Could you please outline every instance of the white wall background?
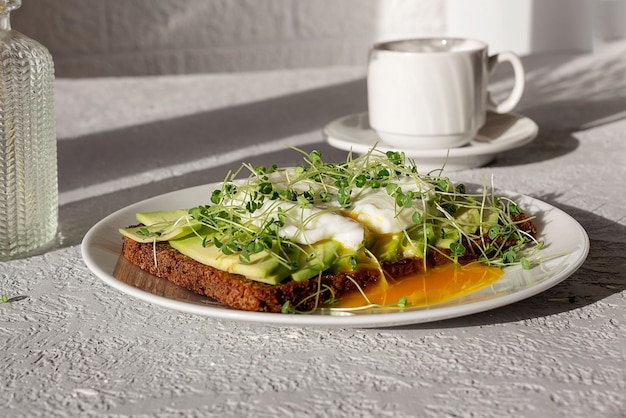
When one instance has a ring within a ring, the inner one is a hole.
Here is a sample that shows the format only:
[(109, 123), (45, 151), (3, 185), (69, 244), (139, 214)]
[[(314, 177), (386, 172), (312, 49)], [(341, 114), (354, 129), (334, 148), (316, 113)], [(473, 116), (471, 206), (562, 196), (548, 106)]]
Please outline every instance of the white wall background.
[(445, 0), (444, 17), (447, 34), (478, 38), (489, 42), (491, 51), (512, 50), (521, 55), (554, 52), (552, 51), (582, 52), (601, 49), (606, 43), (626, 37), (626, 0)]
[(416, 36), (427, 36), (448, 34), (482, 38), (492, 43), (492, 49), (513, 49), (522, 54), (560, 49), (589, 50), (607, 39), (623, 37), (626, 26), (626, 0), (23, 0), (22, 8), (12, 14), (13, 27), (46, 45), (54, 56), (58, 77), (75, 77), (168, 74), (265, 70), (269, 69), (334, 65), (365, 65), (369, 44), (378, 40)]

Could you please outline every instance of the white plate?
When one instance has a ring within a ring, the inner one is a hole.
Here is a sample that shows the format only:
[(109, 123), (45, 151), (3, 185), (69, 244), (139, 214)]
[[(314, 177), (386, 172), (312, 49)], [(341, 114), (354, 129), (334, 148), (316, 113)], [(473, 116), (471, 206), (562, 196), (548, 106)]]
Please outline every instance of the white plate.
[[(445, 166), (445, 171), (457, 171), (482, 166), (492, 161), (498, 153), (511, 150), (529, 143), (537, 136), (538, 128), (535, 122), (524, 116), (512, 113), (502, 114), (488, 113), (486, 122), (477, 135), (467, 146), (457, 148), (426, 150), (402, 149), (409, 158), (415, 160), (419, 170), (423, 172), (440, 169)], [(362, 154), (366, 153), (377, 144), (377, 149), (385, 151), (398, 149), (385, 144), (379, 139), (375, 131), (371, 129), (367, 111), (342, 117), (331, 122), (323, 128), (323, 134), (326, 140), (331, 146), (344, 150)]]
[(567, 254), (560, 257), (549, 260), (529, 270), (524, 270), (520, 267), (506, 268), (503, 277), (493, 285), (455, 300), (427, 307), (407, 308), (403, 312), (378, 310), (357, 313), (296, 315), (288, 314), (248, 312), (231, 309), (208, 298), (196, 295), (178, 286), (144, 272), (121, 257), (122, 240), (117, 228), (136, 223), (135, 212), (193, 207), (208, 202), (210, 185), (204, 185), (181, 190), (144, 200), (113, 213), (96, 224), (88, 232), (82, 241), (82, 255), (87, 265), (95, 275), (114, 288), (146, 302), (184, 312), (217, 318), (278, 325), (358, 327), (380, 327), (422, 323), (463, 316), (507, 305), (537, 294), (564, 280), (579, 268), (588, 254), (589, 242), (586, 232), (575, 220), (562, 211), (548, 204), (532, 198), (505, 192), (501, 193), (516, 199), (528, 214), (534, 214), (541, 238), (547, 243), (541, 251), (542, 255)]

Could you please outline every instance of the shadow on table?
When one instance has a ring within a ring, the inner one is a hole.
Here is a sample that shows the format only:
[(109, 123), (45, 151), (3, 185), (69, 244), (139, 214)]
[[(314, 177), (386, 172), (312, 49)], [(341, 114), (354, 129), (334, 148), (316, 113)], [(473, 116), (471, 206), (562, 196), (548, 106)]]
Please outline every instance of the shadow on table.
[(569, 206), (551, 202), (554, 196), (546, 195), (535, 197), (561, 209), (577, 220), (588, 233), (590, 240), (590, 251), (586, 260), (578, 271), (554, 287), (534, 296), (507, 306), (467, 316), (430, 323), (398, 327), (392, 329), (427, 329), (468, 327), (531, 320), (578, 309), (597, 302), (616, 293), (626, 290), (626, 226), (614, 222), (592, 213)]
[[(247, 147), (258, 147), (259, 153), (263, 151), (263, 144), (305, 133), (321, 131), (322, 127), (334, 119), (352, 113), (366, 110), (367, 106), (365, 78), (354, 81), (318, 88), (265, 100), (218, 109), (191, 115), (63, 140), (58, 144), (59, 182), (60, 192), (79, 189), (83, 187), (143, 173), (160, 168), (172, 168), (172, 176), (176, 175), (174, 167), (212, 156), (218, 156)], [(209, 181), (216, 181), (222, 179), (222, 175)]]
[(607, 100), (588, 100), (582, 99), (578, 101), (559, 101), (537, 106), (532, 106), (521, 109), (520, 113), (534, 120), (539, 126), (539, 132), (537, 138), (529, 144), (520, 148), (499, 154), (494, 162), (489, 166), (496, 167), (507, 167), (541, 162), (557, 158), (575, 151), (580, 144), (579, 139), (575, 137), (575, 133), (607, 123), (626, 117), (624, 110), (624, 97)]

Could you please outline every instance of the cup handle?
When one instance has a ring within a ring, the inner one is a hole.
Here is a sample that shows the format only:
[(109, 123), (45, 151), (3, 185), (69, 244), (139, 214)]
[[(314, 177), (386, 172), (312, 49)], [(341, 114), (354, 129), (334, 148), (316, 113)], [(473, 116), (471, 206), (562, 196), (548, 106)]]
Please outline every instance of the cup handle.
[(503, 62), (510, 62), (514, 71), (515, 83), (511, 92), (506, 99), (499, 103), (492, 98), (491, 93), (488, 93), (487, 102), (487, 110), (488, 110), (498, 113), (506, 113), (512, 111), (519, 102), (523, 93), (525, 85), (525, 73), (521, 61), (517, 55), (508, 51), (504, 51), (490, 56), (488, 60), (488, 70), (490, 74), (493, 71), (497, 65)]

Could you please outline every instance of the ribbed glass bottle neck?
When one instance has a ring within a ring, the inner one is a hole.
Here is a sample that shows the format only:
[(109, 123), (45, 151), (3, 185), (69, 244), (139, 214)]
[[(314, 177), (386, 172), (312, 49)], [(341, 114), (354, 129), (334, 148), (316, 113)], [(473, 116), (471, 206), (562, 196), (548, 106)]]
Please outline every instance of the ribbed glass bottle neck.
[(20, 7), (22, 3), (22, 0), (0, 0), (0, 12), (4, 12), (7, 11), (9, 12), (16, 9)]
[(0, 13), (5, 13), (10, 12), (16, 9), (19, 9), (22, 4), (22, 0), (0, 0)]
[(20, 7), (21, 5), (21, 0), (0, 0), (0, 30), (11, 30), (10, 19), (10, 12)]

